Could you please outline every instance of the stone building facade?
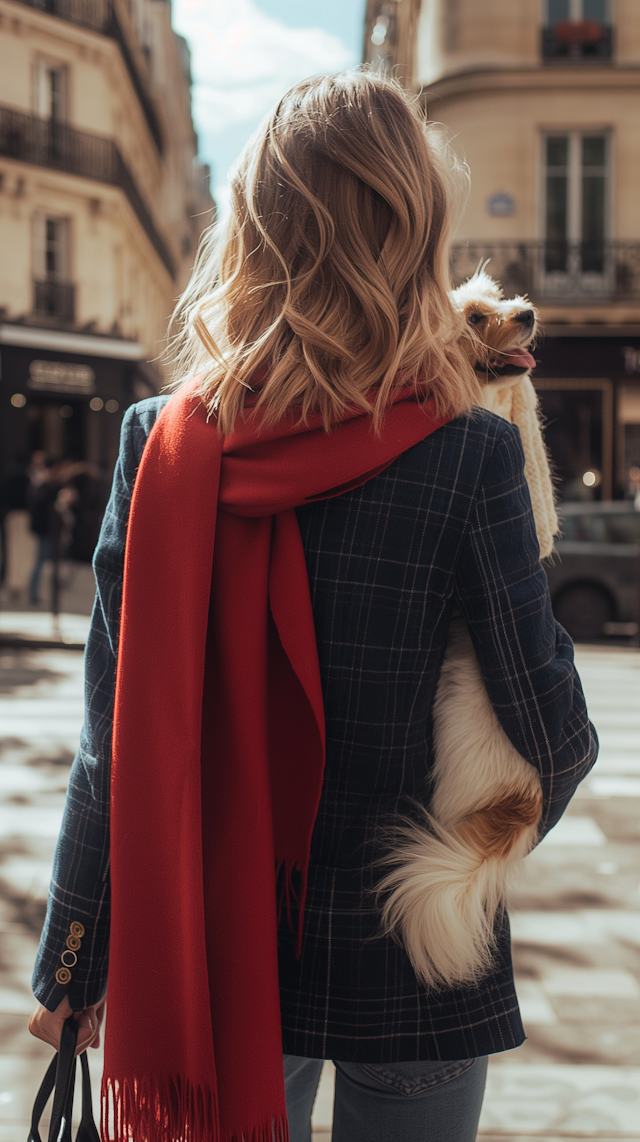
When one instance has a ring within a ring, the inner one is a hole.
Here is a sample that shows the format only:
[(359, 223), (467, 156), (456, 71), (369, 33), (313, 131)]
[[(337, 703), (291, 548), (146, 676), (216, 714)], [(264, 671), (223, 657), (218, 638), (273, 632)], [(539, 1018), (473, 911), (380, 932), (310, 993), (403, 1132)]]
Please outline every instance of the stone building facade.
[(471, 172), (471, 192), (456, 238), (453, 263), (455, 277), (461, 281), (483, 261), (509, 294), (527, 292), (539, 308), (545, 336), (536, 353), (539, 363), (534, 377), (549, 424), (547, 432), (564, 499), (619, 498), (635, 493), (640, 475), (640, 214), (637, 190), (640, 180), (640, 5), (634, 0), (412, 0), (368, 0), (364, 57), (393, 68), (424, 102), (430, 119), (444, 123)]
[(89, 463), (108, 480), (116, 456), (121, 415), (129, 403), (157, 390), (164, 377), (158, 357), (164, 346), (168, 317), (187, 278), (202, 227), (213, 219), (207, 169), (199, 161), (191, 113), (189, 52), (185, 41), (172, 31), (169, 0), (0, 0), (0, 422), (3, 487), (13, 487), (30, 455), (41, 448), (54, 460), (64, 456)]

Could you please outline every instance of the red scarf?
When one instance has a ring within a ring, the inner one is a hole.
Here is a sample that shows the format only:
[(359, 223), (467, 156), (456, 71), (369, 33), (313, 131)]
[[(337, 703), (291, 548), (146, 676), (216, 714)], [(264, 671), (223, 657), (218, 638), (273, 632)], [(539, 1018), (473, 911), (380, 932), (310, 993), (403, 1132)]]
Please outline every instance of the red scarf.
[(327, 434), (317, 417), (304, 427), (291, 419), (259, 432), (251, 418), (225, 438), (208, 418), (191, 382), (166, 404), (149, 435), (135, 484), (128, 527), (115, 705), (111, 794), (112, 905), (109, 998), (103, 1089), (103, 1136), (126, 1142), (281, 1142), (287, 1140), (277, 965), (276, 869), (283, 866), (287, 881), (295, 865), (302, 874), (301, 918), (312, 831), (321, 791), (324, 759), (323, 702), (306, 565), (294, 507), (359, 486), (444, 423), (404, 392), (387, 412), (381, 436), (374, 435), (369, 417), (353, 413)]

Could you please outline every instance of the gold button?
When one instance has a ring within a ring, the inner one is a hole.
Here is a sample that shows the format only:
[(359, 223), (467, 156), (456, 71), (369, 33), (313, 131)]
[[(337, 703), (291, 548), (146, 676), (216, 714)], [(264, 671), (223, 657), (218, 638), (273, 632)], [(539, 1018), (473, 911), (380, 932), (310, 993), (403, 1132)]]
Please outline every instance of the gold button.
[(77, 956), (74, 951), (66, 949), (61, 955), (61, 961), (63, 965), (67, 968), (73, 968), (77, 963)]
[(81, 946), (81, 940), (78, 936), (69, 935), (66, 940), (66, 944), (69, 949), (74, 952), (79, 950)]
[(70, 932), (72, 936), (82, 938), (85, 934), (85, 929), (83, 925), (79, 922), (72, 922), (70, 926)]
[(66, 967), (62, 967), (57, 970), (55, 977), (58, 983), (62, 985), (66, 985), (71, 981), (72, 975), (70, 970)]

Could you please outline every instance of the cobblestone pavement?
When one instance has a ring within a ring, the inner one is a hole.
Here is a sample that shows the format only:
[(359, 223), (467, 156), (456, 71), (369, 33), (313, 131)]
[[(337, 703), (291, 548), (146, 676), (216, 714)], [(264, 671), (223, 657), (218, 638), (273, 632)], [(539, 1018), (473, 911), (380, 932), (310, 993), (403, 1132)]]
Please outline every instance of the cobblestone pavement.
[[(580, 648), (577, 656), (593, 719), (601, 738), (601, 756), (594, 771), (581, 787), (564, 819), (531, 857), (510, 899), (517, 981), (528, 1038), (522, 1049), (492, 1058), (481, 1126), (481, 1142), (530, 1142), (534, 1139), (640, 1139), (640, 652), (623, 649)], [(53, 848), (58, 831), (66, 782), (82, 719), (82, 654), (76, 650), (2, 649), (0, 658), (0, 1142), (25, 1142), (31, 1102), (51, 1051), (26, 1033), (26, 1020), (33, 1003), (29, 980), (43, 914)], [(329, 1142), (333, 1071), (326, 1067), (314, 1115), (315, 1142)], [(100, 1051), (90, 1053), (95, 1087), (99, 1084)]]

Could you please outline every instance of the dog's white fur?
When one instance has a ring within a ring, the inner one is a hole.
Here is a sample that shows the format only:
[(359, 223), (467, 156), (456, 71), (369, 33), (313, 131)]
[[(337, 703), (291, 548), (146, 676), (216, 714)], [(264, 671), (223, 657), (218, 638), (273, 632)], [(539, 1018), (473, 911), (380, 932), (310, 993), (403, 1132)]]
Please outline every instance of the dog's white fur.
[[(541, 781), (535, 768), (521, 757), (503, 730), (492, 708), (464, 619), (455, 616), (451, 625), (434, 707), (434, 749), (433, 793), (429, 810), (421, 809), (422, 821), (405, 821), (398, 826), (388, 864), (390, 868), (379, 887), (383, 899), (382, 918), (384, 929), (397, 935), (403, 944), (418, 978), (429, 988), (474, 985), (490, 969), (495, 949), (494, 933), (498, 911), (503, 907), (509, 874), (536, 843), (542, 807)], [(490, 297), (506, 316), (529, 303), (521, 298), (505, 302), (496, 284), (483, 272), (456, 291), (455, 303), (462, 309), (477, 298), (479, 288), (485, 304)], [(534, 425), (522, 441), (541, 435), (534, 404)], [(527, 376), (509, 379), (509, 384), (531, 383)], [(553, 504), (550, 472), (546, 472)]]

